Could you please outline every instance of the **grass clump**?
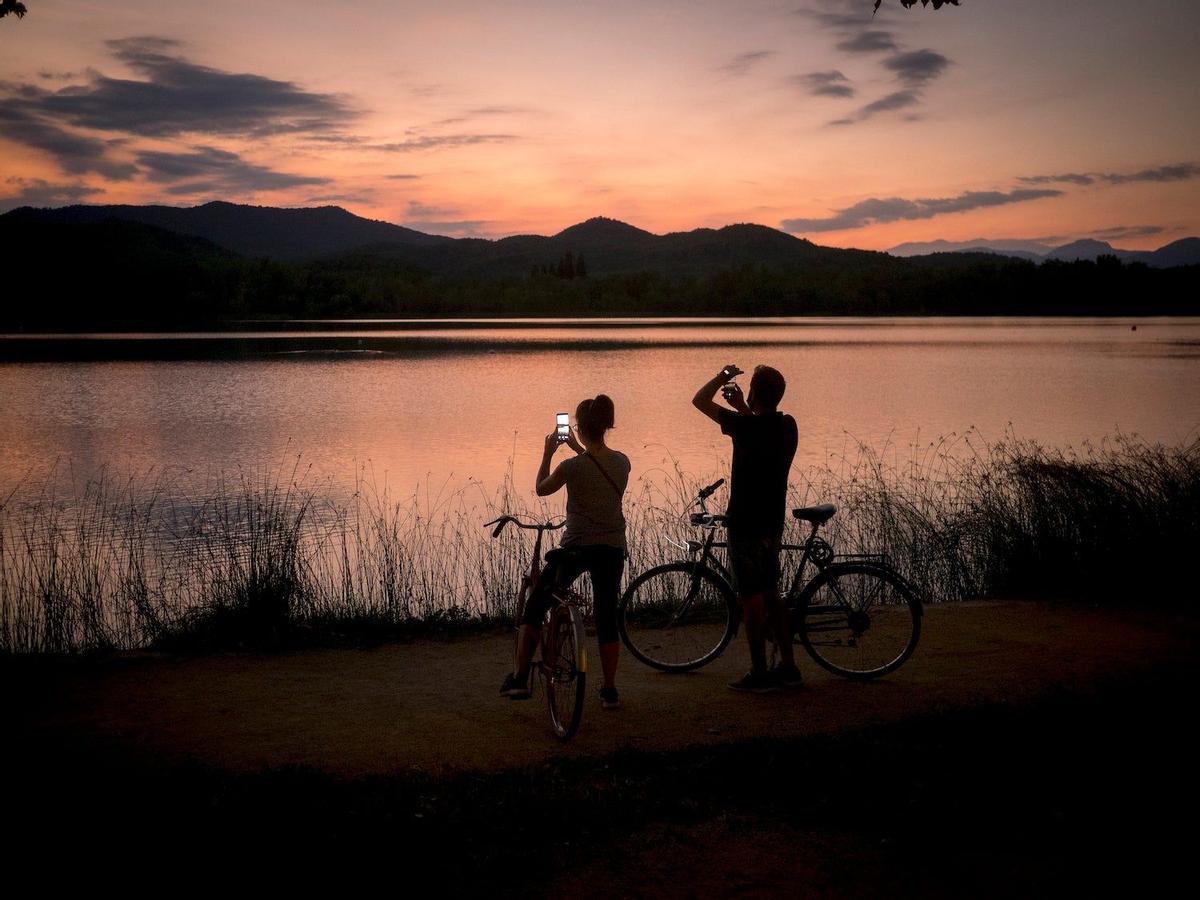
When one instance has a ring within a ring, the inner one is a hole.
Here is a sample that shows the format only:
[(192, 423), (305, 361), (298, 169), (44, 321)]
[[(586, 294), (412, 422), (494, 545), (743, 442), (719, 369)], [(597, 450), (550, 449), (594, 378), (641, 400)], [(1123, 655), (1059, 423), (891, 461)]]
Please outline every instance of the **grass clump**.
[[(492, 540), (481, 524), (505, 512), (546, 519), (559, 508), (528, 501), (515, 488), (511, 472), (491, 493), (480, 483), (430, 485), (399, 502), (365, 470), (356, 473), (351, 496), (339, 498), (330, 481), (315, 480), (297, 461), (290, 467), (217, 479), (200, 499), (191, 497), (169, 478), (151, 475), (119, 482), (102, 473), (79, 488), (50, 480), (13, 492), (0, 503), (0, 653), (62, 653), (151, 646), (182, 650), (234, 647), (265, 649), (329, 640), (358, 642), (489, 629), (512, 620), (514, 591), (527, 564), (532, 540), (513, 528)], [(1173, 448), (1122, 435), (1079, 449), (1051, 449), (1012, 437), (990, 446), (970, 432), (914, 448), (903, 461), (890, 446), (876, 450), (851, 441), (825, 465), (793, 476), (791, 506), (835, 502), (840, 512), (822, 532), (839, 553), (882, 553), (931, 602), (1011, 595), (1079, 597), (1094, 602), (1183, 603), (1168, 570), (1200, 541), (1200, 438)], [(713, 473), (685, 473), (678, 464), (640, 477), (625, 499), (630, 549), (626, 580), (654, 564), (682, 556), (681, 542), (695, 533), (686, 523), (689, 501)], [(785, 541), (801, 541), (807, 532), (789, 520)], [(724, 508), (719, 493), (709, 508)]]

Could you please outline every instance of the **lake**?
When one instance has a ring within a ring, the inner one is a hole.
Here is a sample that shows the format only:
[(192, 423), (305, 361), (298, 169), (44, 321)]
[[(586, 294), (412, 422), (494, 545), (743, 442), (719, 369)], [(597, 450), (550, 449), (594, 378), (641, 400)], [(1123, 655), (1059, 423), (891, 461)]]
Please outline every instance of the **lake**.
[(1189, 319), (824, 319), (642, 320), (303, 323), (305, 330), (258, 324), (243, 332), (181, 335), (0, 336), (0, 492), (41, 481), (53, 469), (80, 482), (102, 469), (118, 477), (162, 473), (180, 493), (198, 490), (216, 473), (292, 466), (295, 460), (336, 494), (352, 490), (356, 473), (367, 472), (398, 496), (479, 482), (489, 490), (501, 482), (511, 464), (516, 492), (531, 497), (543, 436), (554, 427), (554, 415), (601, 391), (615, 399), (617, 425), (609, 444), (629, 454), (636, 475), (653, 478), (677, 464), (692, 478), (719, 475), (728, 458), (728, 440), (689, 404), (694, 391), (724, 364), (776, 366), (789, 380), (782, 408), (796, 417), (801, 431), (794, 478), (862, 443), (903, 461), (939, 439), (973, 430), (973, 442), (1001, 440), (1007, 433), (1053, 446), (1077, 445), (1121, 433), (1176, 445), (1200, 431), (1200, 322)]

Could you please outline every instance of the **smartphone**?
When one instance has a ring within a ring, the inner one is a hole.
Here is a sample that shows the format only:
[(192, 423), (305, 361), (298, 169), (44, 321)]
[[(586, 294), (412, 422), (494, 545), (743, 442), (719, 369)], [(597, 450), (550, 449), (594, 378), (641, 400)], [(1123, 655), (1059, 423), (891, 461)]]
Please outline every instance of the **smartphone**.
[(567, 413), (560, 412), (556, 414), (556, 435), (560, 443), (567, 441), (570, 433), (569, 428), (569, 417)]

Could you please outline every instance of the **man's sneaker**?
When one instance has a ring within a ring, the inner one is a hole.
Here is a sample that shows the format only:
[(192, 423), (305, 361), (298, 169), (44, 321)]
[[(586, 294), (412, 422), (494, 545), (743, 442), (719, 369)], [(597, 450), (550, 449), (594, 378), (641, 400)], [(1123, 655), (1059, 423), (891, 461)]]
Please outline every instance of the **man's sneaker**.
[(779, 663), (771, 669), (769, 674), (779, 684), (785, 687), (792, 688), (803, 686), (803, 677), (801, 672), (795, 664), (788, 665), (783, 663)]
[(527, 699), (532, 695), (529, 686), (528, 681), (523, 682), (519, 680), (511, 672), (505, 676), (505, 678), (500, 689), (501, 695), (506, 696), (510, 699), (515, 700)]
[(751, 671), (740, 679), (728, 684), (729, 688), (736, 691), (763, 694), (778, 690), (780, 685), (769, 673), (756, 673)]
[(602, 709), (614, 709), (620, 706), (619, 696), (616, 687), (611, 688), (602, 688), (599, 693)]

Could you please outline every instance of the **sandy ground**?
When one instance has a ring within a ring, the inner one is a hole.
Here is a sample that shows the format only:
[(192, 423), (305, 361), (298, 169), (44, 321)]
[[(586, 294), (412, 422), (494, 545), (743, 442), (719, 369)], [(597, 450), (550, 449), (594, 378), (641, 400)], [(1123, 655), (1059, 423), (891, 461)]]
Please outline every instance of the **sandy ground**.
[(21, 697), (8, 721), (36, 743), (85, 737), (171, 763), (192, 761), (238, 773), (295, 764), (345, 776), (415, 772), (432, 775), (474, 770), (496, 771), (556, 757), (601, 756), (626, 748), (665, 750), (765, 736), (787, 738), (855, 729), (992, 702), (1025, 702), (1060, 686), (1078, 688), (1171, 661), (1194, 658), (1198, 634), (1192, 621), (1157, 612), (1104, 611), (1049, 603), (991, 602), (930, 607), (917, 653), (901, 670), (879, 681), (860, 685), (829, 675), (798, 653), (808, 683), (800, 690), (763, 696), (736, 694), (724, 685), (745, 671), (747, 655), (740, 637), (717, 662), (698, 672), (678, 677), (655, 672), (624, 655), (619, 676), (623, 708), (604, 712), (592, 687), (579, 734), (565, 746), (550, 734), (544, 701), (515, 702), (498, 697), (498, 685), (511, 660), (511, 639), (502, 635), (396, 644), (368, 650), (343, 649), (309, 650), (266, 656), (241, 654), (195, 658), (170, 658), (140, 654), (56, 669), (50, 678), (38, 667), (16, 667), (9, 697)]

